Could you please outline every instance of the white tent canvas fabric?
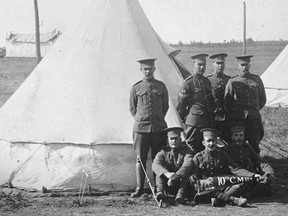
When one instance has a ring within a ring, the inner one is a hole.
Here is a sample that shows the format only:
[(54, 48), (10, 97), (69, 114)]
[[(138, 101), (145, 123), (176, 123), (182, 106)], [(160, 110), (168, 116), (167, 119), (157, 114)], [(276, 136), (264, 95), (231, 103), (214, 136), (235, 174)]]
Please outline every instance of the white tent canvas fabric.
[(288, 78), (288, 46), (286, 46), (283, 50), (270, 66), (268, 68), (261, 76), (262, 81), (263, 81), (266, 93), (267, 99), (266, 107), (267, 106), (276, 106), (287, 107), (288, 105), (288, 86), (287, 82)]
[(168, 126), (180, 126), (181, 122), (176, 111), (177, 96), (182, 80), (180, 73), (171, 57), (175, 55), (176, 51), (160, 39), (153, 29), (137, 0), (98, 0), (69, 28), (60, 37), (46, 56), (19, 88), (3, 106), (0, 110), (0, 161), (1, 165), (0, 185), (10, 181), (15, 187), (33, 188), (41, 191), (42, 187), (67, 190), (79, 188), (84, 169), (89, 176), (88, 183), (93, 190), (127, 190), (135, 188), (135, 165), (136, 157), (132, 144), (132, 129), (134, 120), (129, 111), (129, 95), (132, 85), (143, 78), (136, 60), (151, 57), (157, 58), (155, 77), (165, 83), (169, 92), (169, 110), (166, 117)]

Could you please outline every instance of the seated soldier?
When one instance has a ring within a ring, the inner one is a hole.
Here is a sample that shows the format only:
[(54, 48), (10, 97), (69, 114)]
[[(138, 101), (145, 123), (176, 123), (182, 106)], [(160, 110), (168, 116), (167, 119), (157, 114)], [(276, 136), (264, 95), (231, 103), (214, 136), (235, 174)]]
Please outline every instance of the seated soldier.
[[(191, 183), (195, 183), (196, 181), (201, 179), (205, 179), (209, 180), (208, 177), (214, 177), (233, 174), (239, 176), (244, 176), (258, 178), (261, 176), (245, 169), (240, 168), (225, 152), (217, 148), (217, 137), (219, 136), (219, 132), (217, 130), (209, 128), (205, 128), (200, 131), (203, 133), (203, 144), (205, 148), (204, 150), (196, 154), (193, 159), (194, 162), (199, 169), (198, 173), (195, 175), (191, 175), (190, 180)], [(240, 206), (245, 206), (248, 200), (244, 198), (239, 198), (225, 193), (220, 189), (208, 193), (203, 195), (198, 195), (195, 200), (195, 202), (200, 202), (206, 200), (207, 198), (211, 200), (212, 206), (217, 206), (221, 203)]]
[(259, 182), (245, 183), (231, 186), (230, 188), (227, 188), (226, 193), (229, 194), (236, 194), (247, 198), (251, 198), (257, 196), (268, 196), (272, 195), (271, 185), (271, 181), (276, 181), (276, 180), (273, 168), (257, 154), (253, 148), (249, 144), (245, 142), (245, 125), (238, 123), (234, 123), (231, 127), (231, 142), (226, 149), (227, 154), (238, 164), (242, 167), (252, 172), (259, 173), (262, 177)]
[(158, 201), (166, 199), (166, 195), (176, 195), (175, 200), (177, 204), (185, 204), (185, 197), (187, 189), (189, 186), (189, 177), (194, 166), (193, 161), (193, 157), (194, 153), (187, 145), (187, 144), (181, 141), (181, 132), (184, 130), (180, 127), (172, 127), (166, 129), (168, 140), (168, 145), (164, 146), (160, 152), (159, 151), (152, 163), (152, 169), (156, 175), (156, 184), (157, 192), (156, 197)]

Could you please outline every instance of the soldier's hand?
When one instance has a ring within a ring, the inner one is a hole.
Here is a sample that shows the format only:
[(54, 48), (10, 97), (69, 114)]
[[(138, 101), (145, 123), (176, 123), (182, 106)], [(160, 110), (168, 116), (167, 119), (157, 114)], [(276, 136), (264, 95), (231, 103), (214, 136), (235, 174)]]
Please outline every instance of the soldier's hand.
[(171, 177), (171, 179), (170, 177), (167, 183), (168, 186), (172, 186), (176, 183), (181, 180), (181, 176), (178, 175), (174, 173)]
[(167, 184), (169, 187), (173, 186), (173, 183), (171, 179), (169, 179), (167, 183)]
[(193, 175), (192, 175), (189, 177), (189, 181), (191, 185), (195, 184), (197, 182), (198, 178), (197, 176)]
[(176, 173), (173, 172), (165, 172), (164, 175), (169, 179)]
[(173, 172), (165, 172), (164, 174), (168, 179), (167, 185), (169, 186), (169, 187), (173, 185), (173, 182), (171, 181), (171, 177), (176, 174)]
[(264, 177), (259, 174), (255, 174), (251, 177), (258, 182), (259, 182), (265, 179), (264, 178)]

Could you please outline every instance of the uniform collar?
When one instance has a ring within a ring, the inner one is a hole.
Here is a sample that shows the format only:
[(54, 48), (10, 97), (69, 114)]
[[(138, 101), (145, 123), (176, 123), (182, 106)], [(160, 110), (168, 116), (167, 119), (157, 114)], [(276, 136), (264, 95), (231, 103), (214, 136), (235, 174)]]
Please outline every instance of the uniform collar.
[(155, 78), (149, 79), (149, 80), (144, 78), (144, 79), (141, 80), (146, 83), (150, 83), (155, 81)]
[(193, 74), (193, 75), (195, 78), (200, 79), (204, 77), (202, 74)]
[(213, 75), (218, 78), (223, 78), (224, 77), (224, 73), (218, 73), (220, 74), (214, 73)]
[(212, 156), (212, 157), (217, 154), (218, 151), (216, 150), (212, 151), (204, 150), (204, 155), (207, 156)]
[(245, 79), (249, 78), (251, 74), (250, 73), (249, 71), (246, 76), (243, 77), (239, 75), (237, 76), (243, 79)]

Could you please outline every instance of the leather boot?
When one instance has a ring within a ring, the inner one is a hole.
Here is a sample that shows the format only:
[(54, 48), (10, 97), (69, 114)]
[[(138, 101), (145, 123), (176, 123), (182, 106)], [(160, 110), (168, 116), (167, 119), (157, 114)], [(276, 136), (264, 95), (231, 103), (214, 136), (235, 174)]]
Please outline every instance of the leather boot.
[(131, 198), (135, 198), (140, 197), (143, 193), (143, 188), (140, 188), (138, 187), (134, 190), (136, 191), (131, 194)]
[(240, 197), (240, 198), (235, 197), (231, 196), (230, 199), (232, 205), (236, 205), (237, 206), (242, 207), (247, 205), (247, 199), (245, 198)]
[[(138, 161), (136, 164), (136, 172), (137, 186), (134, 193), (131, 194), (131, 198), (135, 198), (141, 196), (143, 194), (144, 190), (143, 191), (145, 179), (145, 174), (140, 163)], [(147, 163), (143, 164), (145, 166), (146, 164)]]
[(156, 195), (156, 199), (159, 203), (159, 201), (165, 199), (166, 197), (163, 192), (158, 192)]
[(185, 205), (186, 203), (184, 198), (183, 193), (179, 192), (181, 193), (178, 192), (175, 199), (177, 205), (178, 204)]
[(217, 198), (211, 198), (211, 204), (214, 208), (215, 207), (219, 206), (219, 202)]

